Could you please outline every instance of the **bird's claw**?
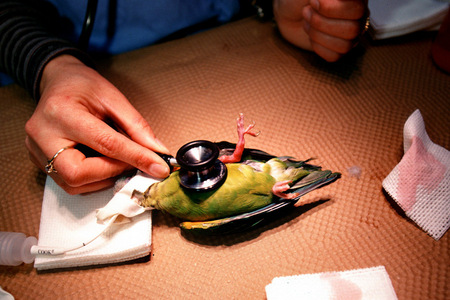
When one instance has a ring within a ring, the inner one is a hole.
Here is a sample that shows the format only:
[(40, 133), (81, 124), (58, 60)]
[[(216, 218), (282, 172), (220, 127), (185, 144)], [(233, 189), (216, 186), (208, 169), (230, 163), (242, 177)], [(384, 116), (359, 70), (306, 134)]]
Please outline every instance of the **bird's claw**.
[(260, 135), (260, 131), (254, 132), (251, 131), (255, 126), (256, 123), (253, 121), (244, 131), (244, 115), (241, 113), (237, 119), (237, 125), (238, 135), (240, 138), (244, 136), (246, 134), (256, 137)]
[(253, 123), (249, 125), (245, 131), (242, 133), (247, 134), (248, 134), (252, 136), (256, 137), (260, 135), (260, 131), (254, 132), (250, 131), (254, 128), (255, 124), (255, 123), (253, 120)]
[(300, 195), (297, 193), (283, 193), (286, 191), (290, 189), (290, 185), (288, 185), (292, 183), (291, 179), (290, 180), (284, 181), (276, 182), (272, 188), (272, 193), (276, 196), (283, 199), (290, 200), (294, 199)]

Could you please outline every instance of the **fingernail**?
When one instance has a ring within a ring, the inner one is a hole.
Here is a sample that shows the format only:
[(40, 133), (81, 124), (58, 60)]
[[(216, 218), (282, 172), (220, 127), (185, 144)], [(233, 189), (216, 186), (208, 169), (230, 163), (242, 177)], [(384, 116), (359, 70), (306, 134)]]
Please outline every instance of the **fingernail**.
[(311, 19), (312, 15), (312, 11), (311, 7), (305, 7), (303, 11), (303, 16), (305, 20), (309, 22)]
[(311, 0), (310, 3), (310, 4), (314, 9), (318, 11), (320, 8), (320, 4), (318, 0)]
[(152, 164), (149, 171), (149, 175), (153, 176), (157, 178), (165, 178), (169, 175), (170, 171), (168, 166), (165, 163), (164, 165), (153, 163), (155, 164)]

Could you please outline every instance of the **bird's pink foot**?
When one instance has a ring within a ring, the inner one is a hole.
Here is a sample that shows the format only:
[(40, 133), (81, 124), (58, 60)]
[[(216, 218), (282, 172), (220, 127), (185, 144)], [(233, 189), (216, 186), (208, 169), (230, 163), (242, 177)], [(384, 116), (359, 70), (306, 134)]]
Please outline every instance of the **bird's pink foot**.
[(255, 124), (255, 122), (254, 122), (251, 124), (244, 130), (244, 118), (243, 114), (240, 114), (239, 118), (237, 120), (237, 129), (239, 140), (240, 141), (244, 141), (244, 135), (247, 134), (248, 134), (255, 137), (259, 135), (261, 133), (259, 132), (254, 132), (250, 131), (254, 128)]
[(294, 199), (299, 196), (299, 193), (283, 193), (288, 190), (289, 190), (290, 186), (288, 185), (293, 182), (289, 180), (285, 181), (276, 182), (272, 188), (272, 193), (276, 196), (280, 198), (289, 200)]
[(236, 148), (232, 155), (224, 156), (219, 157), (219, 161), (220, 160), (224, 163), (230, 163), (239, 162), (241, 159), (244, 150), (245, 142), (245, 137), (244, 139), (245, 134), (248, 134), (255, 137), (259, 135), (259, 132), (252, 132), (253, 127), (254, 129), (255, 123), (250, 124), (245, 130), (244, 127), (244, 117), (242, 113), (238, 117), (237, 121), (238, 143), (236, 144)]

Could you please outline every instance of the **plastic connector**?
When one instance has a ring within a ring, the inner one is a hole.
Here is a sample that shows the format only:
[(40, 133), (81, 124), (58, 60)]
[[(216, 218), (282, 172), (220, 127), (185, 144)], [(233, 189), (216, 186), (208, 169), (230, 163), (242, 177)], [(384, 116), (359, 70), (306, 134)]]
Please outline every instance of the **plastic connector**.
[(31, 248), (37, 244), (37, 240), (34, 236), (26, 237), (25, 233), (11, 232), (0, 232), (0, 265), (13, 266), (17, 266), (23, 263), (28, 264), (34, 262), (35, 256), (31, 254)]

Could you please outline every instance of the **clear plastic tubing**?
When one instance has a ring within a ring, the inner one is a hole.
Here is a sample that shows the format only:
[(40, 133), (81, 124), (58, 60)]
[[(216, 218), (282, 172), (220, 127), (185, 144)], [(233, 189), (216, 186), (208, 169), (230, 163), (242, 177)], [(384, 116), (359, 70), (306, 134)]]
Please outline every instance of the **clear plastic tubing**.
[(0, 265), (13, 266), (17, 266), (23, 263), (31, 263), (35, 260), (35, 256), (31, 254), (31, 247), (37, 244), (37, 239), (31, 236), (27, 238), (24, 233), (12, 232), (4, 232), (0, 231)]

